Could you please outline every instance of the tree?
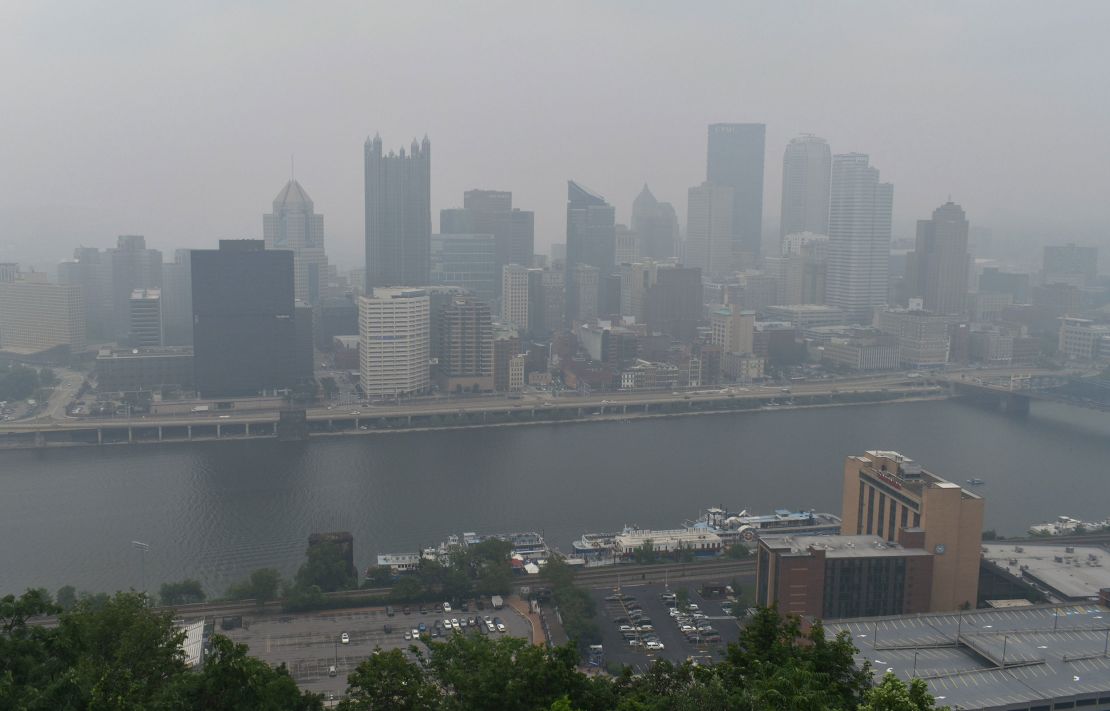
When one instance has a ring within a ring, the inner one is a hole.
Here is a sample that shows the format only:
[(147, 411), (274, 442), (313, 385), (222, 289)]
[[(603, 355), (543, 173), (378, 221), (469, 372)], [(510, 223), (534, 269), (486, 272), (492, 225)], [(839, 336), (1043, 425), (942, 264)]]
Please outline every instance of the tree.
[(427, 676), (422, 666), (407, 659), (401, 650), (395, 649), (386, 652), (378, 650), (367, 659), (360, 663), (348, 677), (348, 696), (339, 705), (340, 711), (358, 711), (374, 709), (387, 709), (401, 711), (419, 711), (437, 707), (442, 700), (440, 690)]
[(77, 595), (75, 587), (71, 585), (66, 585), (58, 589), (55, 598), (56, 604), (64, 611), (72, 609), (77, 604)]
[(248, 580), (236, 583), (229, 587), (227, 596), (234, 600), (253, 599), (260, 605), (276, 598), (281, 582), (281, 576), (277, 570), (270, 568), (264, 568), (253, 571), (249, 576)]
[(159, 597), (162, 605), (169, 606), (198, 603), (203, 602), (206, 598), (202, 585), (194, 579), (186, 579), (179, 582), (163, 583), (160, 588)]
[(883, 678), (882, 682), (867, 691), (864, 703), (859, 706), (859, 711), (932, 711), (937, 708), (934, 699), (928, 692), (926, 683), (921, 679), (916, 678), (911, 681), (908, 687), (892, 673), (886, 673)]
[(331, 542), (323, 542), (308, 547), (307, 560), (296, 573), (295, 580), (298, 587), (307, 588), (315, 585), (325, 592), (332, 592), (355, 587), (357, 579), (339, 545)]
[(43, 692), (43, 706), (47, 708), (73, 708), (139, 710), (151, 708), (174, 676), (185, 671), (181, 645), (185, 634), (175, 628), (170, 613), (152, 610), (144, 593), (117, 593), (102, 607), (94, 607), (88, 599), (81, 600), (74, 609), (60, 617), (59, 625), (48, 646), (51, 652), (51, 668)]
[(741, 543), (735, 543), (730, 545), (726, 551), (726, 556), (731, 559), (747, 559), (751, 554), (747, 546)]
[(634, 550), (633, 557), (637, 563), (645, 564), (656, 563), (657, 557), (652, 539), (646, 539), (641, 546)]
[(375, 566), (367, 571), (367, 575), (364, 581), (364, 587), (387, 587), (393, 584), (394, 580), (394, 576), (391, 570), (388, 566)]
[(154, 707), (160, 711), (189, 711), (202, 708), (208, 711), (267, 711), (271, 710), (294, 711), (316, 711), (324, 708), (321, 695), (301, 691), (283, 664), (275, 669), (260, 659), (248, 656), (248, 646), (235, 643), (220, 634), (212, 638), (212, 648), (201, 672), (189, 672), (177, 675), (172, 683), (163, 693)]
[(402, 576), (393, 587), (392, 593), (391, 597), (400, 602), (414, 601), (422, 597), (424, 590), (417, 578), (410, 576)]
[(52, 387), (57, 384), (58, 379), (55, 373), (52, 369), (45, 367), (39, 370), (38, 375), (39, 385), (42, 387)]

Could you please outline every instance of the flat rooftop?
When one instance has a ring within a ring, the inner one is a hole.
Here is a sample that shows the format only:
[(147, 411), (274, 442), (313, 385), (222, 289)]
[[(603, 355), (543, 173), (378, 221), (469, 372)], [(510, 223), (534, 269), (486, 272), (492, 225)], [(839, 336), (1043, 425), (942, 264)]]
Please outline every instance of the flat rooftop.
[(939, 704), (956, 709), (991, 709), (997, 711), (1023, 709), (1050, 701), (1063, 702), (1096, 699), (1098, 704), (1110, 704), (1110, 659), (1106, 655), (1110, 631), (1110, 611), (1095, 604), (1060, 605), (845, 620), (825, 623), (826, 633), (831, 636), (847, 631), (857, 649), (857, 663), (869, 661), (878, 675), (890, 672), (907, 681), (916, 676), (925, 680)]
[(988, 543), (983, 543), (983, 557), (1014, 576), (1029, 578), (1064, 599), (1073, 600), (1098, 597), (1099, 589), (1110, 587), (1110, 552), (1098, 547)]
[(823, 550), (827, 558), (850, 558), (901, 557), (919, 555), (930, 555), (927, 551), (917, 548), (906, 548), (875, 535), (762, 535), (759, 540), (770, 548), (779, 551), (788, 550), (787, 555), (810, 555), (810, 549)]

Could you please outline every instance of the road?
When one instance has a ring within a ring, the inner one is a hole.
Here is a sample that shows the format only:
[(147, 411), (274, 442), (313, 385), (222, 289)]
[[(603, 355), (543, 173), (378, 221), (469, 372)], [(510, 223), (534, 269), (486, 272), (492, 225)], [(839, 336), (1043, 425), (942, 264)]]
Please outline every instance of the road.
[[(913, 376), (900, 372), (850, 378), (822, 380), (792, 384), (788, 389), (777, 385), (741, 385), (708, 387), (669, 392), (664, 391), (606, 392), (587, 395), (528, 391), (511, 398), (500, 394), (481, 397), (424, 397), (400, 403), (337, 405), (307, 409), (309, 420), (363, 416), (368, 417), (403, 417), (411, 415), (455, 414), (537, 407), (581, 407), (599, 411), (622, 406), (640, 406), (684, 399), (698, 401), (751, 398), (758, 399), (778, 398), (783, 399), (803, 395), (830, 395), (879, 390), (886, 387), (919, 385), (924, 389), (934, 376), (929, 375)], [(277, 410), (239, 410), (138, 417), (95, 417), (67, 418), (64, 408), (81, 384), (80, 374), (67, 372), (63, 386), (57, 389), (46, 412), (32, 420), (13, 421), (0, 426), (0, 432), (17, 432), (43, 429), (43, 424), (53, 421), (53, 428), (85, 428), (98, 425), (182, 426), (201, 424), (231, 424), (278, 420)], [(973, 369), (935, 374), (937, 379), (950, 379), (962, 372), (985, 378), (1017, 374), (1047, 375), (1061, 372), (1032, 369), (1008, 368), (1004, 369)]]

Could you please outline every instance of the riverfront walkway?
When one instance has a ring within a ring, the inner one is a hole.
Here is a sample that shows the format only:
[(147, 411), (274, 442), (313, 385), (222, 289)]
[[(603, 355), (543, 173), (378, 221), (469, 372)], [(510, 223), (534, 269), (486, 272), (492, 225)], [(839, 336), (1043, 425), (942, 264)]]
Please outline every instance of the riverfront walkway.
[(528, 602), (515, 595), (506, 598), (506, 603), (517, 613), (531, 624), (532, 632), (531, 638), (534, 645), (545, 646), (547, 643), (547, 638), (543, 628), (542, 620), (538, 614), (531, 612)]

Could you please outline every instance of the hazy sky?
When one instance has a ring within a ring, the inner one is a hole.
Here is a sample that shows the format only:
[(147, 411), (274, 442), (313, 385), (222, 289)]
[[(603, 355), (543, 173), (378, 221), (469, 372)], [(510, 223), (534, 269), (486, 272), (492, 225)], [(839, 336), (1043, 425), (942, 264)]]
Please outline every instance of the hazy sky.
[(707, 123), (756, 121), (767, 123), (765, 233), (778, 224), (782, 148), (798, 132), (827, 137), (835, 152), (865, 151), (895, 188), (896, 236), (912, 237), (912, 220), (926, 216), (949, 196), (963, 205), (973, 226), (990, 227), (995, 243), (1075, 240), (1094, 243), (1110, 236), (1110, 55), (1108, 2), (607, 2), (214, 2), (3, 0), (0, 9), (0, 259), (49, 263), (68, 256), (76, 244), (109, 246), (119, 233), (141, 233), (158, 249), (213, 246), (220, 237), (261, 236), (261, 216), (290, 175), (290, 154), (296, 154), (296, 175), (324, 215), (329, 254), (344, 267), (362, 262), (362, 143), (377, 130), (393, 149), (427, 133), (433, 146), (433, 227), (440, 208), (458, 205), (468, 187), (511, 189), (517, 206), (536, 211), (537, 252), (564, 238), (566, 180), (572, 177), (608, 197), (626, 223), (631, 202), (645, 180), (685, 218), (686, 189), (704, 179)]

